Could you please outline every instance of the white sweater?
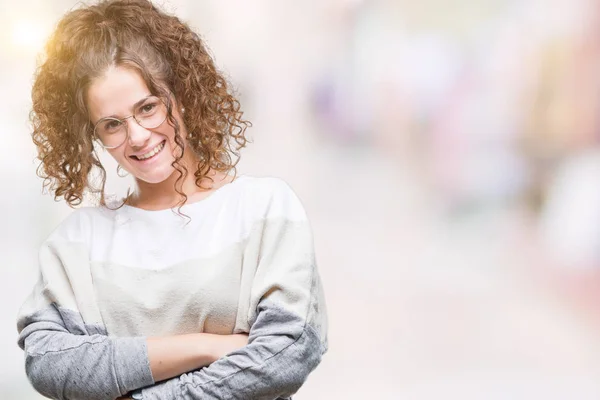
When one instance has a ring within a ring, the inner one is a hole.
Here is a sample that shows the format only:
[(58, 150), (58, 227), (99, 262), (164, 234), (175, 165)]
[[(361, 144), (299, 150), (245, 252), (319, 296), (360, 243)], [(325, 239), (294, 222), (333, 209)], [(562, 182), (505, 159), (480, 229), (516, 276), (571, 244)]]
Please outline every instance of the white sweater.
[[(180, 211), (192, 219), (183, 218), (173, 210), (149, 211), (127, 206), (114, 211), (106, 208), (92, 207), (76, 210), (50, 236), (40, 250), (40, 279), (21, 309), (18, 317), (19, 345), (25, 350), (27, 374), (35, 388), (44, 395), (56, 399), (114, 399), (142, 386), (143, 399), (273, 399), (292, 396), (317, 365), (327, 348), (327, 317), (322, 288), (315, 261), (311, 229), (301, 202), (282, 179), (241, 176), (220, 188), (204, 200), (184, 206)], [(248, 345), (202, 369), (156, 384), (150, 372), (145, 337), (193, 332), (227, 334), (245, 332), (250, 334)]]

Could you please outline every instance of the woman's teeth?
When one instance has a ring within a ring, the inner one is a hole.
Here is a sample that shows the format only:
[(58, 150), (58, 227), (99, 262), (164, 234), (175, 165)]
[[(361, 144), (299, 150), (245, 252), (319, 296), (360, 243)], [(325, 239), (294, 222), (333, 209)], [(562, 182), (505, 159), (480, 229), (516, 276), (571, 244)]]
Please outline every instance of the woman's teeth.
[(161, 142), (161, 143), (154, 148), (154, 149), (147, 153), (140, 156), (133, 156), (135, 157), (139, 160), (144, 160), (149, 158), (153, 156), (159, 152), (160, 151), (161, 151), (164, 146), (164, 142)]

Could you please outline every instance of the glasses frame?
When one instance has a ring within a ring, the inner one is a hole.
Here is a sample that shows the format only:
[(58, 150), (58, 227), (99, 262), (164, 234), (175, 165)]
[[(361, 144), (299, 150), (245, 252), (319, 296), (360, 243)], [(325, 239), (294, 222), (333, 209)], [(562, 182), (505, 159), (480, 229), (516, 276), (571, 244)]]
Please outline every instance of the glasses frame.
[[(119, 147), (129, 139), (129, 127), (126, 120), (132, 117), (136, 123), (140, 126), (145, 129), (153, 129), (157, 128), (163, 124), (167, 119), (169, 114), (168, 107), (163, 98), (153, 95), (146, 98), (145, 100), (155, 97), (161, 101), (165, 107), (165, 111), (166, 111), (164, 119), (159, 123), (152, 127), (147, 127), (141, 124), (135, 116), (135, 113), (123, 118), (105, 117), (97, 121), (93, 128), (93, 135), (102, 148), (107, 149), (114, 149)], [(101, 122), (110, 121), (112, 120), (122, 123), (125, 128), (126, 133), (122, 142), (115, 146), (106, 146), (98, 136), (96, 132), (97, 127)]]

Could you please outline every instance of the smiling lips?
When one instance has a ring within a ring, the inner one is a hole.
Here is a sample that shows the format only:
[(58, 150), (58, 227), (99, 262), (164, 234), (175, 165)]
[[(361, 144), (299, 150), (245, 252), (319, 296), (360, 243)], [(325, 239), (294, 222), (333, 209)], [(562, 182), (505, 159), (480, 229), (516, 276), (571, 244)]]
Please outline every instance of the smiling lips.
[(163, 141), (150, 151), (144, 154), (140, 155), (135, 155), (131, 156), (131, 157), (140, 161), (142, 161), (148, 159), (152, 157), (158, 153), (164, 148), (165, 142), (166, 141)]

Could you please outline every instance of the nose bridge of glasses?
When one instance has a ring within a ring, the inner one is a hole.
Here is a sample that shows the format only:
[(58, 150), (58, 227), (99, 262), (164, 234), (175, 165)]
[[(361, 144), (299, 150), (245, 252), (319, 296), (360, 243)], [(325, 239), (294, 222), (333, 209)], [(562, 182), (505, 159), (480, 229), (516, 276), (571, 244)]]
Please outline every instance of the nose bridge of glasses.
[(135, 114), (132, 114), (128, 116), (121, 119), (122, 122), (126, 125), (127, 125), (127, 121), (128, 119), (132, 119), (139, 124), (139, 123), (136, 117), (135, 118)]

